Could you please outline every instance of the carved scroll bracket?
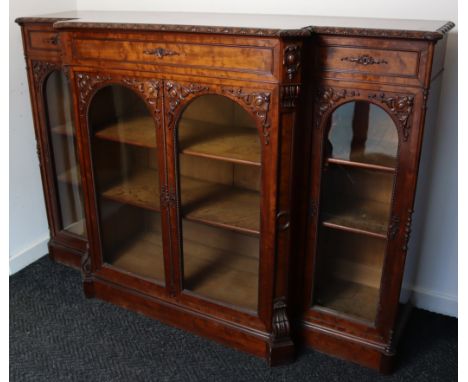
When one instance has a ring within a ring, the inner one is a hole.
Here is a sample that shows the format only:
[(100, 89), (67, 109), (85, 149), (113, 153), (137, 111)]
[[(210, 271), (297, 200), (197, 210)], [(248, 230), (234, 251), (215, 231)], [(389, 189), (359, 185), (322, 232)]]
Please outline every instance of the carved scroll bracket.
[(401, 128), (403, 137), (403, 141), (407, 141), (409, 137), (411, 126), (411, 115), (413, 110), (414, 100), (414, 96), (410, 95), (386, 95), (384, 92), (379, 94), (373, 94), (369, 95), (369, 99), (373, 99), (377, 100), (386, 105), (392, 114), (396, 116), (400, 128)]
[(287, 307), (284, 296), (274, 300), (273, 308), (272, 333), (273, 340), (289, 339), (290, 335), (290, 324), (287, 315)]
[(265, 145), (268, 145), (270, 141), (270, 125), (268, 117), (270, 101), (271, 94), (266, 92), (253, 92), (251, 93), (245, 92), (240, 88), (230, 88), (226, 87), (221, 90), (238, 99), (250, 109), (261, 123)]

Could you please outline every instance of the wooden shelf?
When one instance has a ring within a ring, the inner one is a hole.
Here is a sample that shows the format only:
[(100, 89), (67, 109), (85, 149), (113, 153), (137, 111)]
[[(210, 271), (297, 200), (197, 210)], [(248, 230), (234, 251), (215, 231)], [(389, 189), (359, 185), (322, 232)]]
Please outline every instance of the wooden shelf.
[[(184, 240), (184, 285), (186, 290), (206, 298), (237, 306), (241, 306), (253, 311), (257, 311), (258, 279), (258, 259), (241, 255), (224, 250), (210, 247), (193, 241)], [(115, 267), (134, 274), (148, 278), (163, 281), (164, 279), (164, 266), (161, 234), (153, 232), (147, 232), (139, 236), (111, 258), (110, 264)], [(212, 264), (216, 264), (215, 269)]]
[(80, 187), (81, 185), (81, 177), (80, 173), (79, 168), (78, 166), (74, 166), (58, 175), (57, 176), (58, 181)]
[(119, 202), (136, 206), (155, 211), (160, 211), (159, 184), (159, 176), (158, 171), (146, 169), (137, 172), (125, 180), (110, 187), (101, 194), (104, 197)]
[(85, 236), (85, 223), (84, 219), (82, 219), (75, 222), (64, 228), (65, 231), (75, 234), (79, 236)]
[[(182, 191), (181, 199), (182, 205), (182, 215), (187, 219), (254, 235), (258, 235), (260, 231), (260, 197), (258, 192), (228, 186), (220, 184), (203, 181), (188, 177), (182, 177), (180, 182)], [(160, 211), (159, 184), (158, 173), (154, 170), (144, 170), (136, 173), (131, 177), (120, 183), (112, 186), (102, 193), (102, 196), (112, 200), (156, 211)]]
[(359, 318), (371, 322), (375, 321), (379, 299), (379, 289), (360, 284), (338, 279), (333, 279), (328, 282), (317, 291), (319, 296), (316, 300), (315, 303), (322, 307), (347, 315)]
[(244, 164), (259, 166), (261, 165), (261, 147), (258, 132), (255, 128), (251, 128), (219, 125), (210, 123), (191, 120), (182, 119), (179, 124), (179, 139), (180, 151), (185, 154)]
[(68, 124), (65, 124), (61, 125), (55, 126), (51, 128), (51, 132), (55, 134), (67, 136), (72, 137), (75, 135), (73, 128), (69, 125)]
[(351, 232), (359, 233), (379, 238), (386, 239), (388, 227), (390, 208), (389, 204), (368, 200), (361, 200), (357, 199), (353, 200), (342, 200), (338, 203), (338, 198), (335, 203), (323, 212), (322, 224), (327, 227), (331, 228), (340, 229)]
[(182, 177), (180, 183), (182, 191), (181, 201), (182, 205), (182, 214), (186, 219), (200, 222), (249, 234), (259, 235), (260, 231), (260, 197), (258, 192), (243, 189), (199, 180), (188, 177)]
[(103, 129), (98, 131), (95, 135), (97, 138), (143, 147), (152, 148), (156, 148), (156, 127), (153, 120), (149, 115), (120, 122), (114, 124), (108, 125)]
[(395, 173), (396, 169), (392, 167), (376, 164), (360, 162), (361, 161), (352, 161), (343, 159), (333, 158), (328, 158), (326, 163), (331, 164), (347, 166), (365, 169), (386, 172)]

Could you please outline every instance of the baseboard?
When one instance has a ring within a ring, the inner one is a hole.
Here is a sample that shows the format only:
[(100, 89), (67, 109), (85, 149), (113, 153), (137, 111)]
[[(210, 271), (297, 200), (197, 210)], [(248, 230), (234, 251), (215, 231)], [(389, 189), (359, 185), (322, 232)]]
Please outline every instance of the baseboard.
[(48, 234), (47, 236), (33, 244), (29, 247), (9, 257), (9, 271), (10, 275), (12, 275), (44, 256), (48, 253), (48, 248), (47, 244), (49, 240)]
[(411, 300), (414, 305), (419, 308), (438, 313), (454, 317), (458, 317), (458, 297), (453, 295), (444, 294), (436, 291), (418, 287), (412, 287), (412, 295)]

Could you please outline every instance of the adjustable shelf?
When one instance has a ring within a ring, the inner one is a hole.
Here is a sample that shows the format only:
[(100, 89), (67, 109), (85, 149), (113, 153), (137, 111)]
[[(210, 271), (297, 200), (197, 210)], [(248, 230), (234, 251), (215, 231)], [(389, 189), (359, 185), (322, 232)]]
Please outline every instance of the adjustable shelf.
[(327, 164), (340, 165), (364, 169), (380, 171), (384, 172), (395, 173), (396, 169), (393, 167), (377, 164), (361, 162), (359, 161), (352, 161), (343, 159), (335, 158), (328, 158), (326, 161)]
[(95, 136), (98, 138), (111, 141), (128, 144), (141, 147), (156, 148), (156, 128), (153, 118), (146, 116), (145, 116), (135, 118), (108, 125), (104, 128), (96, 132)]
[(58, 125), (51, 128), (51, 132), (55, 134), (67, 136), (72, 137), (76, 136), (75, 135), (73, 128), (68, 124), (61, 124), (63, 125)]
[[(259, 235), (260, 229), (260, 217), (258, 213), (258, 207), (260, 203), (260, 196), (258, 192), (246, 190), (221, 184), (204, 181), (188, 177), (181, 177), (181, 199), (183, 203), (181, 208), (182, 216), (188, 220), (196, 221), (215, 226), (254, 235)], [(106, 189), (101, 195), (106, 198), (123, 203), (156, 211), (160, 211), (159, 180), (157, 170), (140, 170), (125, 180)]]
[(205, 122), (182, 119), (179, 125), (179, 131), (180, 152), (184, 154), (203, 157), (237, 163), (257, 166), (261, 166), (261, 146), (259, 143), (258, 131), (256, 129), (237, 126), (226, 126)]
[(370, 200), (338, 200), (323, 212), (322, 224), (327, 227), (362, 234), (379, 238), (386, 239), (387, 235), (389, 216), (389, 204)]

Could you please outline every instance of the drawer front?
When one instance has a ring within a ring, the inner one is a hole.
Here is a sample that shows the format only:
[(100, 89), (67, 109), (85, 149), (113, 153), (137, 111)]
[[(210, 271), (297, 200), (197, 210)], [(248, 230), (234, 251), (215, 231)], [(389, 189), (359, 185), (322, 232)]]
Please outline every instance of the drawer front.
[(413, 77), (418, 75), (419, 67), (419, 52), (415, 51), (405, 51), (381, 49), (371, 49), (359, 47), (333, 47), (323, 47), (321, 53), (324, 70), (334, 71), (353, 72), (357, 73), (399, 76), (408, 76)]
[(325, 79), (344, 80), (395, 85), (423, 86), (428, 64), (428, 43), (424, 41), (413, 41), (397, 39), (384, 39), (361, 37), (319, 36), (319, 42), (316, 56), (319, 75)]
[(30, 30), (28, 33), (29, 44), (29, 48), (33, 50), (43, 50), (56, 51), (60, 50), (59, 43), (58, 33), (40, 30)]
[(145, 64), (203, 67), (210, 69), (218, 69), (253, 72), (268, 73), (273, 73), (273, 49), (269, 47), (247, 46), (232, 46), (217, 44), (205, 44), (178, 42), (152, 42), (136, 40), (111, 40), (83, 39), (77, 38), (72, 41), (72, 53), (74, 58), (78, 60), (99, 60)]

